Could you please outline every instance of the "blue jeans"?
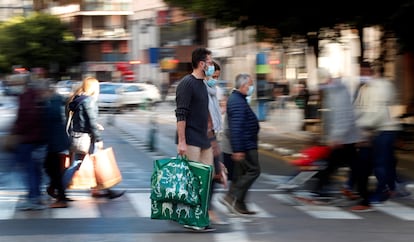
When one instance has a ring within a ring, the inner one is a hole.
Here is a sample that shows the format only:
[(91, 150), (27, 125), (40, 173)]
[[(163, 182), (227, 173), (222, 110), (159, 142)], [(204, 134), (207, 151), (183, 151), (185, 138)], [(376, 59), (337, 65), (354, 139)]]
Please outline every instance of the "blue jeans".
[[(63, 173), (62, 178), (62, 184), (64, 188), (67, 188), (71, 181), (75, 173), (80, 167), (85, 156), (85, 154), (75, 153), (73, 153), (71, 159), (72, 163), (71, 164)], [(96, 152), (95, 147), (95, 143), (91, 141), (91, 145), (89, 150), (89, 154), (92, 154)]]
[(377, 185), (375, 193), (378, 195), (382, 194), (388, 190), (395, 190), (396, 174), (396, 158), (394, 152), (394, 147), (397, 131), (382, 131), (374, 138), (373, 143), (373, 166), (374, 174), (377, 179)]
[(29, 201), (35, 202), (39, 202), (41, 195), (42, 175), (43, 163), (45, 159), (47, 150), (47, 146), (35, 144), (26, 143), (24, 144), (20, 144), (18, 145), (16, 154), (18, 162), (23, 165), (24, 169), (26, 173), (25, 176), (26, 184), (28, 191), (27, 197)]
[(67, 188), (71, 181), (75, 173), (80, 167), (85, 156), (84, 154), (78, 154), (74, 153), (76, 154), (72, 154), (71, 160), (73, 161), (67, 169), (66, 168), (62, 176), (62, 184), (64, 188)]

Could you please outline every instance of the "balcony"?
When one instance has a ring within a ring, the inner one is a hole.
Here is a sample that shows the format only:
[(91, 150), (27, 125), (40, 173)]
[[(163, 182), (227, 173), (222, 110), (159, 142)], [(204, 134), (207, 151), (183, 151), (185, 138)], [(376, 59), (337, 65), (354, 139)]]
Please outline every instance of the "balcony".
[(131, 35), (128, 31), (127, 29), (113, 26), (115, 27), (97, 28), (85, 28), (81, 30), (81, 34), (76, 38), (80, 41), (86, 41), (107, 40), (129, 40), (131, 39)]

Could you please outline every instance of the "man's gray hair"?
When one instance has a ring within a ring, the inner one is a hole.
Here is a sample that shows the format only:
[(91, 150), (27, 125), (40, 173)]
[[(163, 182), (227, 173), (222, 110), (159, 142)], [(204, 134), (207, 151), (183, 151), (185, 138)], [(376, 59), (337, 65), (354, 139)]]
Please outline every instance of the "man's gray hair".
[(328, 69), (320, 67), (320, 68), (317, 69), (317, 79), (319, 84), (324, 84), (328, 83), (331, 78), (332, 78), (331, 74)]
[(251, 78), (251, 75), (250, 74), (242, 73), (243, 74), (239, 74), (236, 76), (235, 83), (235, 89), (238, 89), (244, 85), (248, 83)]

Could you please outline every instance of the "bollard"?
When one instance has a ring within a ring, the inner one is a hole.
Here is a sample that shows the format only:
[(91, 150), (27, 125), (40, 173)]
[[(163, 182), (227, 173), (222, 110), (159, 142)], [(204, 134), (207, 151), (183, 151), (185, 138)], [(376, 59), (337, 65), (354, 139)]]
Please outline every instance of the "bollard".
[(148, 135), (148, 145), (149, 149), (151, 152), (156, 151), (156, 140), (157, 128), (156, 115), (152, 115), (150, 119), (150, 127)]

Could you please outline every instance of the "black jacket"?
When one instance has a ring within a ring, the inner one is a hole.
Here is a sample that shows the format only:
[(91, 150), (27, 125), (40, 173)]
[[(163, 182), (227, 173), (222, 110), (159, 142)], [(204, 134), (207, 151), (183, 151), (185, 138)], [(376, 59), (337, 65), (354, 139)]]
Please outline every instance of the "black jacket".
[(89, 96), (83, 95), (79, 95), (74, 98), (68, 105), (68, 110), (74, 112), (73, 116), (72, 121), (71, 131), (77, 132), (88, 133), (92, 135), (93, 142), (97, 142), (102, 141), (101, 133), (97, 126), (98, 122), (98, 108), (97, 104), (95, 100)]

